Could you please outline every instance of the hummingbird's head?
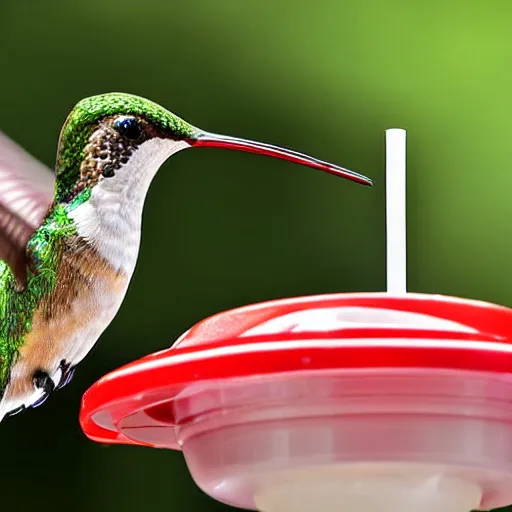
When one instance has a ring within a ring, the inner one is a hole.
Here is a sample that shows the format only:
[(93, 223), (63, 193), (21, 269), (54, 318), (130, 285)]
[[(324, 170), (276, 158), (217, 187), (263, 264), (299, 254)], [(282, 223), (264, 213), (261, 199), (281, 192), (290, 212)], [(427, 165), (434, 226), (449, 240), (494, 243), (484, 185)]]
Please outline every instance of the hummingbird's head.
[[(164, 108), (155, 103), (140, 97), (121, 93), (110, 93), (82, 99), (72, 110), (65, 122), (60, 135), (57, 159), (55, 202), (68, 202), (82, 192), (89, 191), (104, 180), (116, 180), (116, 174), (122, 174), (122, 169), (133, 161), (140, 149), (152, 140), (160, 141), (166, 157), (173, 153), (190, 145), (186, 141), (194, 137), (196, 129)], [(156, 147), (149, 154), (145, 155), (145, 159), (151, 159), (151, 153), (159, 153)], [(140, 161), (140, 167), (144, 167), (144, 162)]]
[(212, 146), (261, 154), (287, 160), (318, 169), (367, 185), (372, 185), (371, 180), (357, 173), (294, 151), (262, 143), (205, 132), (191, 125), (159, 105), (140, 97), (122, 93), (109, 93), (84, 99), (77, 104), (67, 118), (60, 135), (57, 161), (55, 199), (57, 203), (73, 201), (78, 195), (87, 198), (98, 184), (109, 182), (101, 187), (119, 191), (132, 190), (137, 185), (147, 186), (162, 163), (173, 154), (188, 147)]

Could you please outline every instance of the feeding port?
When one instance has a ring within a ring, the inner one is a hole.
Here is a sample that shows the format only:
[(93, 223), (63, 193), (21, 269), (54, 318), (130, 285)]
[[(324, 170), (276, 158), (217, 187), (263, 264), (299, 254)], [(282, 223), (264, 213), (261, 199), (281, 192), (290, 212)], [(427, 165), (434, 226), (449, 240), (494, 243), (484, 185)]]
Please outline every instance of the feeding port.
[(102, 443), (121, 443), (182, 450), (193, 479), (206, 493), (220, 501), (238, 507), (269, 512), (302, 512), (350, 508), (351, 512), (384, 511), (414, 511), (462, 512), (506, 506), (512, 503), (512, 309), (482, 302), (435, 295), (410, 294), (406, 292), (405, 185), (405, 131), (391, 129), (387, 134), (387, 293), (341, 294), (286, 299), (243, 307), (205, 319), (186, 332), (171, 348), (146, 357), (106, 375), (84, 394), (80, 420), (86, 435)]

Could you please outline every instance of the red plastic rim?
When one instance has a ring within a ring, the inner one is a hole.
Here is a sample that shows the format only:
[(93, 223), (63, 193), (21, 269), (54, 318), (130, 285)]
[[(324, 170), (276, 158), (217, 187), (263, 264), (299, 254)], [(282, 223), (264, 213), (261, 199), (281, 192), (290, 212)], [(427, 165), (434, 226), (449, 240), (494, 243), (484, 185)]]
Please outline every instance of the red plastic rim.
[[(292, 372), (340, 369), (396, 368), (441, 368), (507, 373), (512, 372), (512, 309), (483, 302), (435, 295), (409, 294), (397, 297), (382, 293), (365, 294), (338, 294), (278, 300), (235, 309), (203, 320), (190, 329), (170, 348), (145, 357), (108, 374), (98, 381), (84, 394), (80, 415), (81, 427), (90, 439), (103, 443), (143, 444), (123, 436), (119, 426), (125, 419), (141, 410), (159, 426), (158, 405), (165, 404), (168, 412), (174, 398), (192, 384)], [(167, 428), (173, 418), (165, 418)]]

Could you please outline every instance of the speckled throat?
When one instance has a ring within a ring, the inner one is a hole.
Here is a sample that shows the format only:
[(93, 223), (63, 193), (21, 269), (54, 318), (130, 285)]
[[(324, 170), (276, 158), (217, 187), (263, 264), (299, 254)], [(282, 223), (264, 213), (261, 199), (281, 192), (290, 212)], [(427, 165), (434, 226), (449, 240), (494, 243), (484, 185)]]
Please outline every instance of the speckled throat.
[(97, 185), (101, 178), (112, 178), (119, 169), (128, 162), (130, 158), (139, 146), (151, 138), (161, 136), (155, 128), (142, 121), (138, 121), (143, 129), (139, 137), (134, 140), (123, 136), (114, 126), (115, 118), (111, 117), (104, 120), (98, 129), (92, 133), (87, 144), (84, 149), (84, 157), (80, 166), (80, 176), (75, 185), (64, 199), (64, 202), (72, 202), (78, 194)]

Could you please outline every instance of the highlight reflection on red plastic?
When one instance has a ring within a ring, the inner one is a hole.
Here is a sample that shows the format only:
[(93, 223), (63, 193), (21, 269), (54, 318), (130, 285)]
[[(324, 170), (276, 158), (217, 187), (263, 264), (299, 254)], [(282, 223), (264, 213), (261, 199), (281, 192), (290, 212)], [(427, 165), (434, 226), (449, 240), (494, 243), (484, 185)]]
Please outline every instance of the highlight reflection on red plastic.
[[(279, 300), (235, 309), (209, 318), (195, 325), (170, 348), (145, 357), (107, 375), (94, 384), (84, 395), (80, 415), (81, 426), (90, 439), (104, 443), (119, 443), (161, 446), (158, 442), (140, 442), (123, 435), (121, 425), (129, 424), (131, 430), (136, 429), (141, 418), (145, 429), (149, 423), (156, 429), (173, 424), (172, 400), (194, 383), (247, 377), (281, 375), (288, 372), (380, 368), (438, 368), (501, 372), (512, 372), (512, 309), (482, 302), (434, 295), (408, 294), (399, 298), (383, 293), (366, 294), (339, 294)], [(165, 447), (179, 449), (178, 445), (170, 439)]]

